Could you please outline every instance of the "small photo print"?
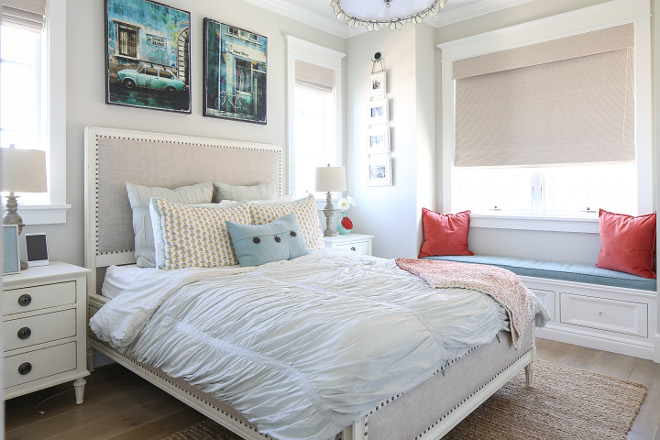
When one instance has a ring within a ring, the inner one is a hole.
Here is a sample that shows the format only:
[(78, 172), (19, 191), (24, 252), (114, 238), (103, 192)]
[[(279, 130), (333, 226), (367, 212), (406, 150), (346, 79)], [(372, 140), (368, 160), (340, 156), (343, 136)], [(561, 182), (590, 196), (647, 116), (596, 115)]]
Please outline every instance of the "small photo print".
[(367, 186), (383, 186), (392, 185), (392, 159), (387, 155), (377, 155), (371, 157), (368, 162), (368, 167)]
[(386, 124), (377, 124), (369, 128), (368, 135), (368, 148), (367, 150), (369, 155), (375, 154), (390, 153), (390, 127)]
[(380, 96), (385, 97), (387, 88), (386, 85), (386, 74), (384, 71), (369, 75), (369, 95), (373, 97), (374, 96)]
[(388, 113), (389, 104), (387, 99), (378, 99), (380, 100), (371, 101), (369, 109), (369, 124), (375, 124), (386, 123), (389, 119), (389, 111)]

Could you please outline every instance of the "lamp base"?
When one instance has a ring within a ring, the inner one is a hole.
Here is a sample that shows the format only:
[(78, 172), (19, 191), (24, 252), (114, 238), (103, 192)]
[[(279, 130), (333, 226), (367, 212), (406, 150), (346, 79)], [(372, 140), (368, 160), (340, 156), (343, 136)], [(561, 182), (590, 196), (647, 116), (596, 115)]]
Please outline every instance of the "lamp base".
[(324, 236), (334, 236), (338, 235), (337, 231), (334, 229), (333, 222), (334, 211), (335, 211), (334, 207), (332, 204), (331, 192), (327, 192), (326, 200), (326, 204), (323, 210), (326, 218), (326, 228), (324, 232)]
[(17, 196), (15, 196), (13, 192), (10, 192), (8, 196), (6, 196), (7, 200), (5, 207), (6, 207), (6, 212), (2, 219), (2, 224), (7, 225), (18, 225), (18, 235), (20, 235), (24, 226), (23, 221), (21, 217), (17, 212), (18, 203), (17, 202)]

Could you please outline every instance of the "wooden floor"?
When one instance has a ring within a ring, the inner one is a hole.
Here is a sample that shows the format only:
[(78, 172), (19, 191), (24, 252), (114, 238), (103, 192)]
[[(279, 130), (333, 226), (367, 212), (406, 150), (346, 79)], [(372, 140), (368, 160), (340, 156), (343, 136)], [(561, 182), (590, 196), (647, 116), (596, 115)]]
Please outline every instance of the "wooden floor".
[[(72, 384), (66, 384), (10, 400), (6, 402), (6, 440), (38, 440), (42, 439), (75, 440), (102, 440), (115, 439), (157, 440), (197, 422), (203, 417), (168, 395), (119, 366), (115, 364), (98, 368), (93, 375), (89, 377), (83, 405), (75, 405)], [(537, 339), (538, 357), (582, 369), (644, 384), (649, 392), (627, 438), (636, 440), (660, 440), (660, 365), (649, 361), (547, 340)], [(38, 414), (33, 407), (37, 402), (63, 390), (67, 393), (50, 400), (40, 407), (46, 414)]]

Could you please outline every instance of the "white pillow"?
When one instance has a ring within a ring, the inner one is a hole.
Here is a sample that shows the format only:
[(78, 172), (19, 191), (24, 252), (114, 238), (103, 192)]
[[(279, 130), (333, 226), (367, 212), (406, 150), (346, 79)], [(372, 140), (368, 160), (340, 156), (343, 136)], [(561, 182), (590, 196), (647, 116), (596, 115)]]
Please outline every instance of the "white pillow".
[(251, 221), (249, 204), (243, 203), (231, 207), (207, 206), (198, 206), (173, 203), (157, 198), (151, 198), (149, 205), (152, 221), (152, 227), (155, 244), (155, 260), (157, 269), (180, 269), (190, 267), (213, 267), (237, 265), (238, 261), (234, 251), (225, 221), (249, 225)]
[(182, 187), (172, 190), (159, 187), (149, 187), (127, 182), (126, 186), (129, 200), (133, 213), (133, 226), (135, 237), (135, 256), (137, 265), (142, 268), (155, 267), (155, 253), (154, 240), (148, 204), (151, 197), (157, 197), (171, 202), (191, 204), (212, 202), (213, 194), (213, 182), (208, 182)]
[(213, 199), (214, 202), (219, 202), (225, 200), (243, 201), (264, 200), (272, 200), (278, 198), (278, 193), (276, 185), (271, 182), (254, 185), (234, 185), (217, 182), (213, 183), (215, 192)]

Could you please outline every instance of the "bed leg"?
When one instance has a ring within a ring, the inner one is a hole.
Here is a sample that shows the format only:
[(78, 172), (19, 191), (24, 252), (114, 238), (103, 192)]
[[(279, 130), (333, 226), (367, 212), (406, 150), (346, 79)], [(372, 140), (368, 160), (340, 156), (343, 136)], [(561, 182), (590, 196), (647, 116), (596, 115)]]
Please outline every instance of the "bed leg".
[(366, 417), (359, 420), (352, 425), (344, 429), (341, 436), (342, 440), (364, 440), (367, 438), (366, 434), (367, 434), (365, 425)]
[(87, 369), (90, 373), (94, 372), (95, 356), (95, 350), (92, 348), (87, 348), (86, 352), (87, 360)]
[(527, 386), (531, 387), (533, 386), (534, 366), (534, 365), (535, 364), (531, 363), (526, 366), (525, 367), (525, 372), (526, 382)]

